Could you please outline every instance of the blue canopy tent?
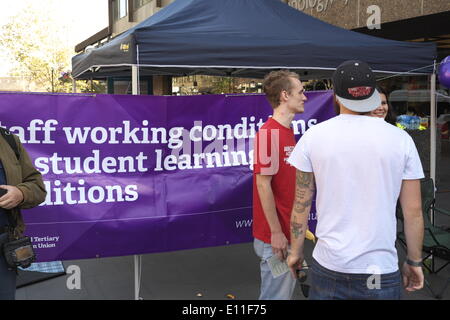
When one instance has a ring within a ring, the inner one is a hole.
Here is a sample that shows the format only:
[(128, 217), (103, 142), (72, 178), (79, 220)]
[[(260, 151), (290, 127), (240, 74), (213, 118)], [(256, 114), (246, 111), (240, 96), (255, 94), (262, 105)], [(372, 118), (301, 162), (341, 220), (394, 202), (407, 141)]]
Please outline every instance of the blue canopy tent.
[(131, 75), (131, 66), (139, 64), (140, 75), (153, 75), (162, 74), (179, 76), (198, 74), (244, 77), (263, 77), (265, 73), (273, 69), (287, 68), (299, 72), (303, 79), (310, 78), (317, 79), (327, 77), (343, 60), (358, 59), (368, 62), (374, 71), (381, 73), (431, 73), (433, 61), (436, 56), (436, 47), (434, 43), (420, 43), (404, 42), (382, 39), (354, 32), (331, 25), (290, 7), (278, 0), (177, 0), (146, 20), (113, 39), (104, 45), (73, 57), (72, 61), (74, 78), (80, 79), (103, 78), (116, 75)]

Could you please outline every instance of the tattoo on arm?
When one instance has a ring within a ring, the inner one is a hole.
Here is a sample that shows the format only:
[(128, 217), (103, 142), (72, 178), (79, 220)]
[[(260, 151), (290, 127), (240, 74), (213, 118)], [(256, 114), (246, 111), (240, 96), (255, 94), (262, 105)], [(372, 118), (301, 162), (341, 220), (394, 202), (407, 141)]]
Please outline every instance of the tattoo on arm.
[(300, 237), (303, 233), (303, 229), (302, 231), (303, 225), (295, 222), (292, 222), (291, 225), (291, 230), (292, 234), (296, 239)]
[(310, 207), (312, 203), (312, 199), (315, 189), (314, 177), (313, 173), (308, 173), (300, 171), (297, 171), (296, 178), (296, 187), (295, 196), (294, 209), (295, 213), (305, 213), (306, 209)]
[(296, 178), (297, 186), (306, 188), (309, 187), (313, 178), (312, 174), (303, 172), (301, 171), (297, 171)]

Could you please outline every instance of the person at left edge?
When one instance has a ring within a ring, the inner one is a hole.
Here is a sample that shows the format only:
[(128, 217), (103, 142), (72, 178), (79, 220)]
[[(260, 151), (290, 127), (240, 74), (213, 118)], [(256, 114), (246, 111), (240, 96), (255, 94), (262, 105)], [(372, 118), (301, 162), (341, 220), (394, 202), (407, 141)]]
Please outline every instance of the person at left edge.
[[(8, 192), (0, 198), (0, 248), (8, 239), (7, 227), (9, 223), (8, 215), (17, 222), (15, 233), (22, 236), (25, 229), (24, 222), (19, 209), (27, 209), (37, 206), (45, 200), (46, 192), (44, 184), (40, 172), (35, 169), (29, 156), (17, 136), (13, 136), (16, 142), (19, 155), (19, 160), (11, 147), (2, 135), (0, 135), (0, 188), (4, 189)], [(2, 252), (0, 252), (0, 300), (14, 300), (16, 288), (16, 270), (9, 270)]]
[(282, 261), (286, 260), (290, 236), (289, 226), (295, 191), (295, 168), (286, 162), (296, 143), (293, 130), (290, 126), (295, 115), (304, 111), (304, 104), (307, 99), (304, 93), (304, 88), (297, 74), (286, 70), (270, 72), (265, 78), (263, 84), (264, 92), (273, 109), (273, 116), (267, 120), (258, 132), (254, 141), (253, 204), (253, 231), (255, 252), (260, 259), (261, 286), (259, 300), (290, 300), (295, 287), (296, 281), (289, 272), (274, 278), (271, 272), (267, 261), (275, 255)]

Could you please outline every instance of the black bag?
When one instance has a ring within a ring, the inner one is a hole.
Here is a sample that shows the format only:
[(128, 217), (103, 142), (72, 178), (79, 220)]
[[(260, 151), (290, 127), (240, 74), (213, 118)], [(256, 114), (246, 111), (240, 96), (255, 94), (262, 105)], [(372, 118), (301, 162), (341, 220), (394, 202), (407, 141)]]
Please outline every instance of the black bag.
[(16, 228), (17, 226), (17, 220), (12, 216), (10, 212), (7, 212), (9, 222), (9, 226), (7, 228), (7, 240), (3, 242), (2, 247), (2, 252), (4, 256), (8, 266), (12, 270), (17, 270), (17, 267), (28, 268), (36, 259), (36, 257), (30, 237), (18, 235)]
[(27, 268), (36, 260), (36, 256), (34, 252), (30, 237), (20, 237), (20, 238), (8, 241), (3, 244), (2, 249), (7, 264), (10, 268), (14, 270), (18, 267)]

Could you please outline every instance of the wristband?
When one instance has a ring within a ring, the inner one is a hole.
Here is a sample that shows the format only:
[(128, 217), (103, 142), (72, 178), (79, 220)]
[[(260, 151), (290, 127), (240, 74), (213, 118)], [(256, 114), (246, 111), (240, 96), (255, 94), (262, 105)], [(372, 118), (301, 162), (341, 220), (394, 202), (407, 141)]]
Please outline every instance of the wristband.
[(422, 267), (422, 262), (419, 262), (413, 261), (407, 258), (406, 260), (406, 264), (407, 264), (414, 267)]

